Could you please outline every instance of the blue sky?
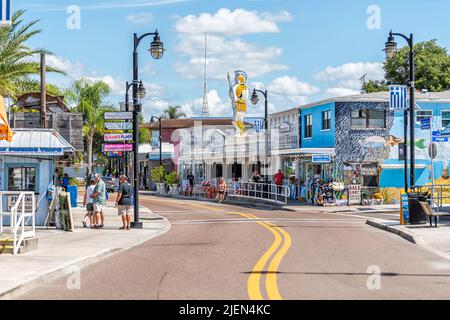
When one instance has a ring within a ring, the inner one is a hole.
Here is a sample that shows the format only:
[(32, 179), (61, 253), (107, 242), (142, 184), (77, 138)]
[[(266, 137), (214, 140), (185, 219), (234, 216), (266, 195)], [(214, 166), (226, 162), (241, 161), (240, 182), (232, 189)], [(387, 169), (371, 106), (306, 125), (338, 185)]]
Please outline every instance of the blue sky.
[[(123, 100), (124, 82), (131, 79), (132, 33), (151, 32), (158, 28), (167, 51), (162, 60), (153, 60), (146, 50), (152, 38), (140, 44), (140, 77), (146, 84), (150, 95), (144, 100), (144, 114), (147, 119), (153, 114), (159, 114), (169, 105), (181, 105), (188, 115), (200, 115), (203, 86), (203, 38), (206, 31), (210, 40), (208, 67), (208, 83), (211, 114), (215, 116), (231, 116), (226, 73), (239, 68), (248, 72), (250, 87), (267, 88), (270, 94), (270, 111), (279, 111), (327, 97), (357, 93), (360, 85), (359, 78), (367, 72), (369, 79), (379, 79), (382, 75), (381, 64), (384, 58), (383, 47), (390, 27), (396, 32), (413, 33), (417, 41), (436, 39), (441, 46), (450, 47), (449, 21), (450, 3), (446, 0), (430, 0), (426, 2), (418, 0), (340, 0), (238, 0), (131, 0), (127, 1), (111, 0), (12, 0), (14, 9), (27, 8), (26, 19), (41, 19), (39, 26), (44, 32), (29, 42), (31, 46), (48, 48), (54, 55), (48, 62), (65, 70), (69, 77), (49, 76), (50, 80), (62, 86), (69, 86), (73, 79), (84, 77), (104, 80), (113, 87), (109, 102), (116, 103)], [(71, 15), (65, 12), (70, 4), (80, 7), (80, 29), (67, 29), (67, 21)], [(249, 109), (249, 115), (262, 115), (262, 104)], [(403, 40), (398, 39), (399, 45), (404, 45)]]

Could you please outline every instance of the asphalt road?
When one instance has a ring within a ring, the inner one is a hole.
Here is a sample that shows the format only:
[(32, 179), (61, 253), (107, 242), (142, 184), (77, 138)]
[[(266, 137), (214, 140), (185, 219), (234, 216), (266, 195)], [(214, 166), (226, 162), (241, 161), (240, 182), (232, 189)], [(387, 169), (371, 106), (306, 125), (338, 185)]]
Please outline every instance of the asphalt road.
[(171, 231), (130, 250), (125, 251), (81, 270), (81, 290), (69, 290), (66, 286), (67, 279), (63, 278), (30, 291), (20, 299), (245, 299), (450, 299), (450, 262), (440, 257), (421, 249), (397, 236), (366, 225), (364, 218), (341, 215), (320, 213), (299, 213), (284, 211), (268, 211), (200, 202), (161, 199), (148, 196), (141, 196), (142, 205), (167, 218), (172, 224)]

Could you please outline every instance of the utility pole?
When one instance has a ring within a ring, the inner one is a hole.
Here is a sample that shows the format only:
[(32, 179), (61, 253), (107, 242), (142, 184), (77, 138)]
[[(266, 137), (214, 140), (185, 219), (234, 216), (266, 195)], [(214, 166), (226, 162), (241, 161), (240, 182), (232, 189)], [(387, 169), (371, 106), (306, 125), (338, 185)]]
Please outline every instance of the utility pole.
[(45, 128), (47, 127), (46, 120), (46, 116), (47, 112), (46, 107), (47, 103), (46, 98), (46, 64), (45, 53), (41, 53), (40, 56), (40, 70), (41, 98), (41, 128)]

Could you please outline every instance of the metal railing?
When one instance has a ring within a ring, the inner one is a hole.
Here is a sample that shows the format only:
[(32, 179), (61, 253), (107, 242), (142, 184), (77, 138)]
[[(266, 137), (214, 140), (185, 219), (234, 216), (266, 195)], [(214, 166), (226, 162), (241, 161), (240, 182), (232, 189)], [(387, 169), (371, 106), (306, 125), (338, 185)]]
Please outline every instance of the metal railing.
[(431, 186), (417, 186), (413, 188), (413, 190), (422, 193), (428, 193), (430, 196), (430, 201), (433, 208), (438, 209), (445, 209), (450, 210), (450, 185), (437, 185)]
[[(4, 230), (3, 216), (10, 216), (9, 227), (10, 233), (12, 234), (13, 240), (13, 254), (17, 255), (21, 246), (23, 241), (26, 239), (35, 237), (35, 223), (36, 201), (34, 192), (0, 192), (0, 232), (3, 236)], [(4, 211), (3, 206), (3, 196), (18, 196), (16, 201), (9, 211)]]
[(279, 205), (286, 205), (288, 201), (290, 194), (290, 190), (288, 186), (262, 183), (248, 182), (240, 182), (228, 181), (228, 197), (243, 198), (247, 198), (260, 200), (264, 202), (268, 202), (273, 203)]

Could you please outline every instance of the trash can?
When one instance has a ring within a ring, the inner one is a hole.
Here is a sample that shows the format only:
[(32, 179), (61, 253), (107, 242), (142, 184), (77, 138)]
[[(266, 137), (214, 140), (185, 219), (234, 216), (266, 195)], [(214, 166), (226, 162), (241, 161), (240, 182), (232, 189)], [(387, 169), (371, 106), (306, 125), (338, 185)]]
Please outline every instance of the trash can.
[(426, 193), (408, 193), (409, 218), (409, 223), (414, 225), (415, 224), (419, 224), (426, 223), (426, 216), (419, 202), (427, 202), (428, 200), (428, 194)]
[(70, 195), (70, 200), (72, 209), (77, 207), (78, 187), (77, 186), (71, 185), (67, 187), (67, 191)]

